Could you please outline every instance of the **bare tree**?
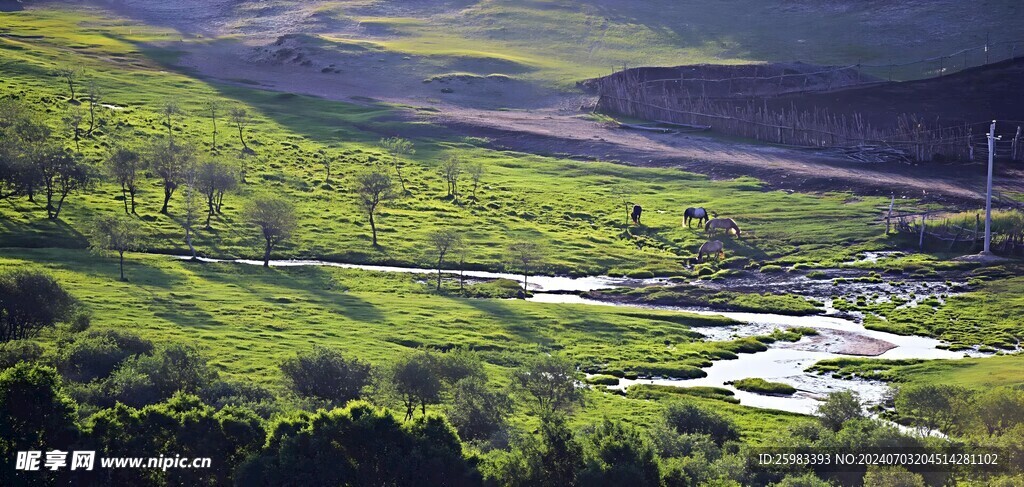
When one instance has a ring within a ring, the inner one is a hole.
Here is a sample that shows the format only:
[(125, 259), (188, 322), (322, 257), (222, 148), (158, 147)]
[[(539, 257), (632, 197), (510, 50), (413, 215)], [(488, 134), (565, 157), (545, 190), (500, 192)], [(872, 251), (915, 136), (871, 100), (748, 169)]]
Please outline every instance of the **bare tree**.
[(461, 159), (453, 155), (445, 159), (441, 166), (441, 173), (447, 184), (447, 196), (452, 197), (454, 202), (458, 202), (458, 183), (463, 170), (463, 163)]
[(391, 162), (395, 169), (401, 185), (403, 194), (408, 194), (406, 187), (404, 178), (401, 171), (400, 157), (411, 155), (415, 153), (414, 144), (410, 141), (406, 139), (398, 137), (392, 137), (379, 140), (379, 145), (391, 156)]
[(197, 171), (194, 166), (186, 171), (184, 179), (185, 188), (183, 206), (184, 204), (184, 221), (183, 226), (185, 230), (185, 239), (193, 260), (197, 260), (197, 254), (195, 249), (193, 240), (194, 236), (194, 227), (195, 223), (198, 219), (201, 206), (200, 193), (196, 188), (197, 182)]
[(482, 163), (476, 162), (477, 163), (468, 164), (466, 170), (470, 178), (472, 185), (471, 195), (474, 200), (476, 200), (478, 188), (484, 174), (484, 169)]
[(94, 221), (90, 231), (90, 240), (91, 248), (100, 252), (117, 252), (119, 256), (120, 268), (120, 279), (124, 282), (124, 254), (128, 251), (133, 251), (141, 249), (141, 225), (133, 218), (123, 215), (103, 216)]
[(251, 124), (252, 119), (247, 110), (243, 107), (235, 107), (230, 112), (231, 119), (238, 131), (238, 135), (243, 147), (243, 154), (250, 154), (255, 153), (248, 146), (244, 136), (244, 131), (247, 126)]
[(512, 266), (520, 271), (524, 275), (523, 288), (524, 292), (528, 292), (528, 277), (539, 263), (542, 257), (540, 248), (536, 243), (522, 240), (514, 242), (507, 247), (507, 255), (511, 262)]
[(201, 164), (198, 168), (196, 182), (196, 188), (206, 197), (208, 208), (206, 223), (206, 228), (210, 229), (210, 221), (213, 213), (220, 213), (224, 194), (237, 186), (237, 181), (232, 167), (220, 161), (208, 161)]
[(81, 127), (84, 120), (84, 115), (79, 105), (70, 105), (68, 108), (66, 113), (62, 120), (65, 126), (70, 133), (75, 144), (76, 151), (80, 151)]
[(164, 192), (164, 201), (160, 212), (167, 214), (169, 201), (182, 180), (186, 172), (195, 161), (195, 148), (190, 144), (174, 145), (168, 141), (167, 143), (157, 142), (150, 148), (150, 167), (162, 181)]
[(263, 195), (255, 198), (248, 203), (243, 211), (244, 218), (251, 224), (258, 227), (265, 242), (265, 250), (263, 258), (264, 267), (268, 267), (271, 253), (279, 244), (291, 237), (297, 225), (297, 218), (293, 205), (286, 200), (277, 196)]
[(121, 187), (124, 206), (126, 214), (136, 214), (136, 203), (135, 199), (138, 189), (138, 181), (145, 165), (142, 157), (137, 151), (123, 146), (115, 146), (106, 159), (107, 171)]
[(393, 183), (388, 175), (377, 170), (373, 170), (356, 176), (356, 188), (359, 198), (360, 205), (366, 213), (368, 217), (372, 232), (372, 246), (378, 247), (377, 236), (377, 232), (375, 222), (375, 216), (381, 204), (384, 202), (395, 198)]
[(441, 287), (442, 272), (445, 258), (450, 252), (458, 252), (458, 249), (462, 247), (462, 236), (453, 230), (446, 229), (431, 232), (428, 237), (434, 248), (437, 259), (436, 270), (437, 268), (437, 290), (440, 291)]
[(89, 105), (88, 107), (90, 120), (89, 123), (89, 127), (87, 130), (87, 134), (91, 136), (96, 126), (96, 108), (101, 102), (103, 94), (101, 89), (95, 80), (89, 80), (87, 84), (87, 96)]
[(211, 150), (217, 150), (217, 138), (218, 132), (217, 119), (222, 107), (220, 102), (214, 98), (210, 98), (205, 102), (204, 107), (205, 111), (209, 114), (212, 122), (212, 137)]
[(325, 184), (330, 185), (331, 171), (335, 157), (331, 155), (322, 149), (318, 151), (318, 155), (324, 167), (326, 172), (325, 179)]
[(44, 187), (47, 201), (47, 210), (49, 219), (57, 219), (67, 196), (71, 193), (82, 189), (88, 184), (90, 179), (89, 168), (75, 155), (66, 150), (56, 147), (48, 147), (37, 152), (33, 158)]
[(173, 148), (173, 121), (174, 117), (182, 113), (180, 108), (175, 101), (169, 100), (163, 105), (161, 112), (164, 116), (168, 132), (168, 137), (169, 143)]
[(76, 93), (75, 88), (76, 83), (81, 74), (82, 71), (80, 67), (70, 65), (66, 65), (56, 69), (56, 75), (64, 80), (68, 84), (70, 95), (69, 100), (74, 101)]

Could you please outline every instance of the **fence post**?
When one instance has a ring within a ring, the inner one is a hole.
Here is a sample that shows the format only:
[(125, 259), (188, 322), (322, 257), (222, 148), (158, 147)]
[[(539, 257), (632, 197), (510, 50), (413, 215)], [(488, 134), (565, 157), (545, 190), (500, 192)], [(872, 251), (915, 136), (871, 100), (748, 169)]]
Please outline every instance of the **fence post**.
[(976, 214), (976, 222), (974, 232), (971, 249), (972, 253), (976, 249), (977, 245), (978, 236), (980, 223), (980, 214)]

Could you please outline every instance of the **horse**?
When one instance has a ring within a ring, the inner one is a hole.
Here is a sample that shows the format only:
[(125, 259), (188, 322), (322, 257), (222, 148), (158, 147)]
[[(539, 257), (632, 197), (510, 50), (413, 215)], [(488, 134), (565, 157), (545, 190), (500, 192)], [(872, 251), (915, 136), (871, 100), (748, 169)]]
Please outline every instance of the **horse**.
[(739, 227), (731, 218), (715, 218), (708, 221), (705, 225), (705, 232), (712, 236), (716, 230), (723, 229), (727, 235), (731, 230), (735, 230), (736, 236), (740, 238), (741, 232)]
[(703, 243), (698, 252), (697, 262), (701, 262), (703, 260), (703, 256), (708, 255), (716, 255), (716, 260), (719, 258), (724, 258), (724, 243), (718, 240), (711, 240)]
[(709, 218), (707, 210), (702, 207), (690, 207), (685, 209), (683, 222), (687, 227), (691, 227), (691, 223), (694, 219), (698, 220), (698, 225), (704, 225)]
[(639, 225), (642, 212), (642, 207), (639, 205), (634, 205), (631, 215), (631, 219), (635, 224)]

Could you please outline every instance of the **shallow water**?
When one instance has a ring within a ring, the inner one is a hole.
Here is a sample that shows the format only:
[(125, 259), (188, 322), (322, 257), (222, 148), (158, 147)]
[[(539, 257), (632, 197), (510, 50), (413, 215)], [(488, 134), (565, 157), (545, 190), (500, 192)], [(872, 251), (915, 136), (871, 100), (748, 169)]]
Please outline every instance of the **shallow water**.
[[(738, 359), (717, 361), (705, 370), (709, 376), (698, 379), (621, 379), (617, 389), (638, 383), (683, 386), (715, 386), (733, 390), (742, 405), (808, 414), (813, 413), (820, 400), (829, 393), (842, 390), (855, 390), (869, 405), (880, 402), (889, 388), (885, 383), (863, 380), (844, 380), (805, 373), (806, 369), (821, 360), (852, 355), (827, 352), (811, 344), (812, 339), (805, 337), (796, 343), (778, 342), (771, 345), (767, 351), (750, 354), (740, 354)], [(713, 342), (771, 333), (775, 328), (807, 327), (822, 330), (836, 330), (853, 333), (891, 343), (895, 347), (876, 357), (886, 359), (962, 359), (966, 354), (936, 348), (941, 342), (931, 338), (916, 336), (903, 336), (865, 329), (862, 325), (853, 321), (832, 316), (790, 316), (765, 313), (731, 312), (679, 307), (611, 303), (582, 297), (573, 293), (627, 286), (632, 287), (666, 284), (666, 279), (637, 279), (594, 276), (575, 278), (559, 276), (529, 276), (529, 289), (535, 293), (527, 300), (537, 303), (627, 307), (723, 316), (737, 321), (735, 325), (692, 328)], [(276, 267), (323, 266), (372, 271), (415, 274), (434, 274), (436, 269), (353, 264), (313, 260), (271, 260), (270, 265)], [(757, 377), (771, 381), (787, 383), (799, 390), (792, 396), (767, 396), (740, 391), (724, 383), (750, 377)], [(464, 271), (465, 277), (479, 279), (508, 279), (521, 282), (522, 275), (481, 271)], [(233, 260), (198, 258), (201, 262), (230, 262), (249, 265), (262, 265), (262, 261), (241, 259)], [(458, 275), (460, 271), (442, 270), (446, 275)], [(190, 256), (175, 256), (186, 261)]]

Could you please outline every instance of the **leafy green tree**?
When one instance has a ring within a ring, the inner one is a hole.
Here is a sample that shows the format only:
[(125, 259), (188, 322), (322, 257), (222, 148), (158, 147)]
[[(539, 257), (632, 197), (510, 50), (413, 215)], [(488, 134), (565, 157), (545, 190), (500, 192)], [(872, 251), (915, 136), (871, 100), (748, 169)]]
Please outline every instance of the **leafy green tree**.
[(196, 187), (206, 198), (208, 210), (207, 214), (206, 227), (210, 229), (210, 220), (214, 213), (220, 213), (223, 203), (223, 198), (226, 192), (234, 190), (237, 186), (237, 181), (234, 168), (224, 162), (216, 161), (206, 161), (197, 167)]
[(194, 146), (190, 144), (174, 144), (170, 138), (167, 142), (157, 141), (150, 146), (148, 155), (149, 159), (148, 166), (160, 179), (164, 190), (164, 199), (160, 212), (164, 214), (168, 213), (169, 202), (175, 191), (184, 180), (194, 164), (196, 159), (196, 151)]
[(149, 354), (153, 351), (153, 343), (134, 334), (117, 330), (106, 329), (87, 331), (74, 336), (73, 339), (59, 343), (55, 361), (58, 370), (66, 379), (79, 382), (89, 382), (93, 380), (106, 378), (130, 356)]
[(896, 410), (900, 416), (911, 419), (912, 424), (931, 430), (939, 429), (948, 432), (959, 422), (963, 421), (972, 399), (972, 394), (965, 388), (958, 386), (942, 384), (913, 384), (899, 387), (895, 400)]
[(541, 354), (530, 359), (515, 372), (514, 379), (522, 394), (527, 398), (540, 414), (545, 415), (570, 412), (584, 401), (582, 389), (576, 387), (580, 377), (573, 363), (567, 357), (555, 355)]
[(913, 473), (902, 467), (898, 466), (883, 466), (869, 465), (863, 479), (863, 483), (864, 487), (925, 487), (926, 483), (921, 475)]
[(669, 404), (664, 413), (664, 419), (666, 424), (680, 434), (688, 434), (707, 435), (718, 445), (739, 439), (739, 433), (735, 425), (721, 415), (690, 402), (678, 401)]
[(136, 214), (136, 198), (139, 180), (145, 168), (145, 161), (140, 153), (134, 149), (123, 146), (116, 146), (110, 153), (106, 159), (107, 172), (121, 187), (123, 201), (126, 214)]
[(244, 218), (252, 225), (258, 228), (265, 243), (265, 249), (263, 257), (263, 267), (269, 267), (271, 252), (282, 243), (291, 237), (297, 225), (297, 217), (294, 206), (284, 198), (270, 195), (261, 195), (248, 202), (243, 209)]
[(426, 414), (426, 405), (440, 402), (443, 385), (442, 377), (437, 370), (435, 360), (431, 353), (424, 351), (418, 351), (396, 361), (391, 367), (389, 376), (391, 384), (400, 397), (406, 411), (405, 420), (407, 421), (413, 418), (416, 405), (420, 406), (421, 414)]
[(197, 458), (211, 458), (210, 468), (179, 468), (162, 471), (158, 469), (112, 469), (98, 473), (106, 485), (230, 485), (233, 470), (248, 457), (256, 453), (264, 442), (265, 434), (260, 419), (247, 409), (228, 406), (219, 410), (205, 404), (196, 396), (178, 393), (165, 402), (136, 409), (120, 404), (97, 413), (89, 419), (89, 445), (98, 449), (97, 456), (137, 457), (142, 451), (148, 456), (159, 456)]
[(826, 427), (834, 431), (839, 431), (842, 427), (844, 423), (850, 420), (864, 417), (863, 407), (858, 395), (851, 391), (840, 391), (829, 394), (825, 401), (817, 407), (817, 414), (822, 424)]
[(38, 173), (45, 192), (48, 218), (54, 220), (58, 218), (68, 194), (84, 189), (89, 183), (91, 178), (90, 169), (74, 154), (62, 148), (54, 147), (45, 147), (33, 152), (31, 159)]
[(446, 415), (458, 431), (461, 439), (483, 441), (493, 439), (507, 428), (507, 417), (512, 411), (512, 402), (507, 394), (493, 390), (487, 386), (485, 379), (478, 376), (470, 376), (457, 381), (454, 385), (452, 392), (452, 402)]
[(378, 247), (376, 222), (375, 218), (382, 204), (396, 197), (393, 190), (393, 183), (388, 175), (376, 170), (356, 175), (356, 189), (359, 199), (359, 203), (369, 219), (372, 235), (372, 246)]
[(495, 483), (512, 487), (571, 487), (584, 485), (579, 480), (580, 474), (585, 467), (584, 450), (566, 423), (564, 415), (555, 414), (541, 417), (539, 435), (519, 435), (513, 439), (511, 451), (497, 457), (493, 469), (487, 476)]
[(130, 251), (136, 251), (142, 249), (142, 226), (137, 220), (125, 215), (101, 216), (93, 221), (89, 233), (90, 246), (93, 250), (101, 253), (116, 252), (119, 257), (120, 280), (126, 280), (124, 273), (124, 253)]
[(975, 408), (975, 413), (986, 433), (991, 436), (1001, 435), (1019, 425), (1024, 424), (1024, 391), (1014, 389), (1006, 387), (998, 387), (979, 395)]
[(58, 374), (53, 368), (22, 362), (0, 373), (0, 456), (3, 466), (0, 470), (0, 485), (23, 485), (27, 480), (13, 469), (17, 451), (42, 450), (71, 445), (77, 438), (78, 430), (75, 420), (77, 405), (63, 393)]
[(0, 371), (11, 367), (20, 362), (32, 362), (37, 360), (43, 355), (44, 349), (38, 344), (32, 341), (24, 340), (15, 340), (7, 342), (0, 342)]
[(134, 355), (123, 362), (108, 380), (110, 393), (113, 398), (126, 404), (134, 406), (145, 406), (168, 398), (180, 391), (191, 394), (197, 393), (218, 379), (218, 373), (210, 367), (197, 348), (186, 344), (172, 343), (155, 349), (152, 355)]
[(263, 450), (243, 465), (235, 478), (236, 485), (318, 485), (344, 486), (395, 485), (471, 486), (482, 484), (475, 465), (475, 460), (464, 456), (462, 446), (454, 430), (442, 417), (428, 415), (403, 424), (387, 410), (377, 408), (365, 402), (351, 402), (345, 409), (321, 410), (315, 413), (300, 412), (279, 420), (271, 428)]
[(0, 342), (30, 338), (35, 336), (44, 329), (53, 327), (58, 323), (68, 321), (74, 317), (78, 302), (52, 277), (43, 273), (25, 270), (18, 270), (0, 274)]
[(818, 477), (812, 472), (808, 472), (803, 474), (797, 475), (795, 474), (787, 476), (777, 483), (772, 484), (772, 487), (831, 487), (834, 485)]
[(580, 484), (590, 486), (615, 486), (628, 485), (640, 487), (657, 487), (661, 485), (659, 464), (653, 448), (638, 430), (627, 426), (620, 422), (613, 422), (606, 419), (583, 435), (582, 443), (586, 456), (586, 466), (580, 474)]
[(368, 382), (370, 371), (370, 365), (357, 359), (347, 359), (338, 351), (315, 344), (311, 352), (298, 354), (282, 363), (280, 367), (286, 378), (289, 388), (301, 396), (320, 398), (338, 406), (359, 398), (363, 388)]

